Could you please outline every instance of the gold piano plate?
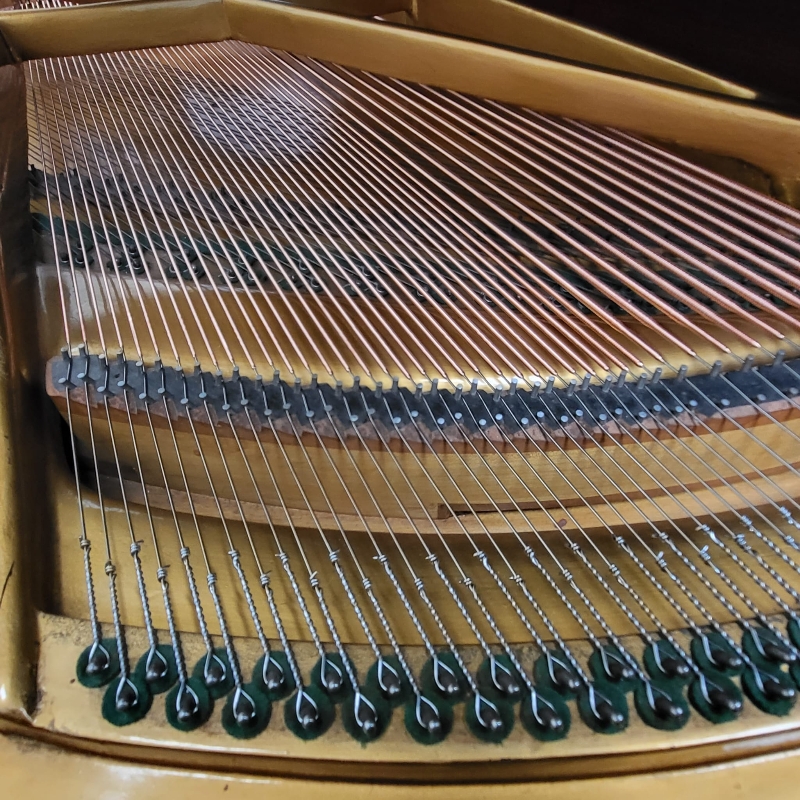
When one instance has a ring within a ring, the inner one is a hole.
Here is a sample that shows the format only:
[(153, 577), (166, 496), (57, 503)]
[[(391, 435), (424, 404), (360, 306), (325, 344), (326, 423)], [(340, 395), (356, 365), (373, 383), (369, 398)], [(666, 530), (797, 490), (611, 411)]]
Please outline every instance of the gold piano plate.
[(752, 90), (506, 0), (307, 0), (293, 5), (262, 0), (128, 0), (76, 5), (39, 0), (0, 11), (0, 451), (0, 759), (14, 798), (45, 785), (35, 772), (58, 768), (65, 798), (112, 789), (123, 796), (237, 792), (453, 797), (638, 797), (770, 788), (773, 798), (791, 797), (800, 733), (800, 456), (800, 210), (800, 120), (766, 107)]

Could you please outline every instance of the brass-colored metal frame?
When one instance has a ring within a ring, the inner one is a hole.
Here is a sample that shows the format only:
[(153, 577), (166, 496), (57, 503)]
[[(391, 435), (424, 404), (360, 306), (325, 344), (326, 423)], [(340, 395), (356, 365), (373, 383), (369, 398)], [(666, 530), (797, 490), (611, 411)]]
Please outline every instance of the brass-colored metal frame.
[(0, 36), (11, 61), (233, 39), (274, 47), (398, 78), (466, 92), (598, 124), (614, 126), (708, 154), (715, 154), (756, 166), (770, 177), (774, 194), (788, 202), (796, 202), (800, 189), (800, 119), (759, 106), (755, 101), (723, 95), (719, 85), (713, 92), (670, 83), (676, 76), (652, 68), (660, 82), (642, 80), (633, 75), (592, 68), (523, 51), (403, 26), (260, 0), (117, 0), (74, 8), (0, 11)]
[[(481, 0), (459, 17), (455, 3), (442, 0), (405, 3), (309, 0), (308, 8), (250, 0), (119, 0), (67, 9), (0, 12), (0, 301), (3, 310), (0, 319), (0, 733), (0, 763), (10, 776), (12, 798), (21, 791), (20, 770), (37, 769), (43, 758), (63, 766), (62, 797), (91, 795), (113, 771), (133, 769), (99, 757), (130, 758), (135, 744), (106, 748), (97, 741), (82, 740), (27, 725), (36, 705), (39, 635), (49, 632), (35, 612), (33, 561), (26, 552), (38, 512), (36, 449), (21, 443), (34, 402), (27, 395), (30, 375), (27, 348), (34, 316), (24, 302), (34, 294), (23, 265), (30, 262), (28, 253), (24, 86), (19, 62), (30, 59), (236, 38), (404, 79), (468, 92), (600, 124), (616, 126), (683, 147), (753, 165), (768, 176), (772, 192), (786, 201), (800, 201), (800, 119), (758, 106), (754, 93), (574, 26), (551, 21), (503, 0)], [(793, 796), (792, 772), (798, 762), (798, 726), (796, 722), (772, 728), (771, 734), (693, 753), (698, 758), (662, 762), (662, 774), (575, 780), (568, 762), (536, 785), (540, 797), (564, 800), (591, 792), (598, 798), (623, 798), (646, 791), (666, 798), (697, 784), (709, 793), (725, 791), (739, 781), (772, 780), (774, 799)], [(320, 787), (302, 779), (239, 777), (236, 759), (206, 759), (200, 750), (181, 760), (147, 751), (144, 758), (206, 772), (208, 796), (218, 789), (221, 776), (235, 784), (242, 797), (256, 785), (260, 791), (311, 793)], [(531, 787), (483, 785), (424, 787), (430, 797), (516, 797)], [(149, 797), (184, 789), (193, 779), (162, 767), (141, 765), (139, 774), (153, 777)], [(706, 762), (782, 753), (774, 762), (754, 760), (714, 781), (702, 767)], [(419, 27), (395, 25), (359, 18), (372, 11), (381, 14), (404, 9)], [(369, 785), (330, 782), (325, 788), (334, 798), (367, 796)], [(495, 44), (457, 38), (480, 36), (482, 15), (498, 14), (504, 21), (498, 30), (484, 32)], [(33, 735), (37, 742), (24, 757), (15, 736)], [(49, 750), (50, 745), (87, 750), (87, 755), (71, 756)], [(527, 19), (541, 25), (534, 35), (514, 32)], [(620, 756), (609, 772), (626, 773), (634, 764)], [(387, 785), (384, 796), (405, 796), (409, 787)], [(79, 779), (84, 764), (91, 764), (95, 777)], [(604, 68), (597, 70), (571, 62), (582, 58)], [(693, 769), (687, 772), (670, 772), (679, 762)], [(533, 54), (531, 49), (549, 53), (564, 61)], [(536, 769), (516, 779), (536, 780)], [(622, 71), (656, 78), (648, 82)]]

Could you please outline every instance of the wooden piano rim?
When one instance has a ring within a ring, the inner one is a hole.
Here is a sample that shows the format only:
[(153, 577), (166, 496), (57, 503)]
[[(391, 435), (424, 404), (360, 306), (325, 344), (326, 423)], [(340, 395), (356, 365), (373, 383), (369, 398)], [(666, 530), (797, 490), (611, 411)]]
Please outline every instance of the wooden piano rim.
[[(74, 649), (83, 646), (88, 623), (39, 613), (41, 659), (45, 665), (40, 681), (38, 710), (30, 717), (0, 715), (0, 734), (19, 735), (67, 750), (142, 764), (216, 772), (336, 781), (352, 784), (368, 782), (459, 785), (496, 783), (570, 781), (694, 769), (800, 749), (800, 722), (795, 715), (784, 721), (765, 716), (751, 707), (744, 717), (734, 723), (706, 728), (716, 734), (696, 736), (693, 744), (681, 746), (674, 733), (648, 730), (648, 738), (664, 737), (661, 747), (588, 753), (586, 744), (576, 755), (546, 755), (547, 749), (567, 745), (573, 736), (594, 737), (601, 746), (635, 734), (634, 730), (610, 737), (580, 729), (572, 733), (565, 742), (545, 744), (530, 740), (531, 758), (505, 758), (501, 750), (476, 741), (456, 747), (460, 758), (423, 761), (366, 759), (357, 756), (364, 748), (339, 731), (345, 744), (326, 757), (318, 757), (325, 746), (325, 737), (317, 741), (320, 750), (311, 757), (288, 755), (277, 747), (273, 753), (246, 752), (246, 745), (228, 737), (214, 738), (214, 744), (187, 741), (184, 747), (179, 737), (188, 735), (169, 730), (176, 737), (161, 745), (145, 742), (140, 723), (114, 738), (103, 738), (103, 730), (119, 731), (102, 722), (88, 726), (85, 734), (64, 730), (65, 726), (49, 714), (54, 706), (48, 706), (48, 697), (67, 692), (91, 693), (98, 701), (97, 692), (80, 686), (73, 678)], [(144, 630), (127, 628), (128, 634), (144, 641)], [(422, 747), (408, 740), (402, 747), (409, 751)], [(310, 743), (296, 742), (295, 753)], [(751, 724), (754, 718), (762, 721), (761, 726)], [(394, 749), (393, 738), (385, 742)]]
[[(223, 771), (177, 770), (154, 765), (124, 763), (116, 758), (58, 750), (43, 742), (32, 742), (16, 736), (0, 739), (0, 760), (4, 768), (4, 788), (9, 786), (12, 799), (31, 797), (32, 792), (43, 794), (52, 787), (51, 774), (57, 774), (59, 796), (64, 800), (77, 800), (102, 793), (110, 785), (115, 785), (118, 797), (126, 800), (141, 797), (141, 785), (146, 785), (149, 800), (171, 800), (176, 797), (216, 798), (229, 789), (238, 800), (280, 800), (290, 792), (299, 797), (310, 797), (322, 787), (311, 779), (286, 779), (268, 776), (252, 776)], [(572, 782), (536, 782), (537, 796), (545, 800), (562, 800), (586, 797), (589, 790), (594, 800), (640, 800), (646, 791), (653, 800), (672, 800), (676, 797), (721, 797), (730, 794), (750, 798), (767, 796), (775, 800), (795, 800), (794, 786), (800, 754), (795, 750), (787, 753), (733, 762), (726, 770), (706, 769), (680, 770), (619, 778), (612, 777)], [(530, 800), (532, 784), (527, 781), (507, 784), (442, 784), (425, 786), (425, 797), (431, 800), (478, 800), (490, 796), (496, 800)], [(375, 786), (332, 780), (324, 785), (325, 795), (333, 800), (369, 800), (375, 797)], [(380, 797), (404, 800), (422, 787), (395, 783), (380, 786)]]
[[(480, 761), (478, 770), (473, 771), (463, 764), (447, 765), (413, 762), (378, 766), (382, 782), (465, 784), (530, 781), (535, 782), (565, 781), (627, 775), (648, 774), (710, 766), (786, 752), (800, 747), (800, 725), (772, 734), (744, 737), (734, 742), (722, 741), (697, 746), (653, 752), (649, 751), (570, 759), (505, 760), (493, 762)], [(204, 771), (282, 777), (303, 777), (313, 779), (333, 779), (350, 783), (375, 782), (376, 765), (368, 762), (327, 762), (316, 759), (266, 757), (219, 752), (170, 749), (149, 745), (111, 743), (98, 738), (87, 738), (37, 727), (10, 717), (0, 716), (0, 734), (17, 735), (54, 746), (64, 750), (149, 765), (179, 768), (200, 768)]]

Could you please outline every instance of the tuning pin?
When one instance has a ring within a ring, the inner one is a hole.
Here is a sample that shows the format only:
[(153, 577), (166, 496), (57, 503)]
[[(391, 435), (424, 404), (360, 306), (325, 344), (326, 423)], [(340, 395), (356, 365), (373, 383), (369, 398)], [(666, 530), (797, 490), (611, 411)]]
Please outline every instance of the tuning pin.
[(775, 702), (793, 700), (796, 695), (796, 689), (788, 683), (781, 681), (779, 677), (760, 671), (759, 672), (764, 693), (768, 700)]
[(619, 682), (632, 680), (635, 676), (635, 672), (623, 658), (605, 648), (601, 648), (600, 654), (604, 672), (608, 679), (615, 683)]
[(200, 713), (200, 706), (199, 699), (193, 689), (187, 684), (182, 682), (178, 688), (178, 692), (175, 701), (175, 711), (178, 722), (183, 726), (192, 726), (196, 723)]
[(617, 709), (616, 709), (611, 701), (593, 687), (590, 687), (590, 693), (593, 700), (591, 704), (593, 713), (600, 727), (604, 729), (620, 729), (625, 723), (625, 716)]
[(437, 656), (433, 656), (433, 677), (435, 685), (442, 695), (448, 698), (455, 698), (461, 693), (461, 686), (459, 681), (452, 669)]
[(373, 739), (380, 735), (383, 727), (381, 718), (376, 707), (361, 691), (356, 691), (353, 701), (353, 718), (362, 736), (367, 739)]
[(155, 683), (164, 679), (169, 671), (169, 665), (165, 657), (156, 646), (152, 646), (148, 653), (144, 671), (145, 679), (148, 683)]
[(251, 728), (255, 726), (257, 722), (257, 710), (255, 700), (242, 687), (237, 687), (233, 699), (232, 705), (233, 717), (236, 725), (242, 728)]
[(547, 705), (538, 712), (542, 722), (542, 727), (552, 734), (558, 733), (564, 729), (565, 723), (562, 717), (552, 708)]
[(401, 677), (395, 668), (383, 658), (379, 658), (377, 665), (377, 671), (378, 685), (382, 693), (387, 699), (392, 700), (399, 697), (403, 689), (403, 685)]
[(341, 668), (324, 653), (321, 658), (320, 671), (320, 681), (324, 689), (330, 694), (335, 694), (342, 689), (344, 681), (344, 676)]
[(509, 698), (517, 698), (521, 693), (522, 689), (514, 673), (496, 658), (493, 655), (490, 659), (490, 672), (493, 686), (503, 695)]
[(707, 694), (710, 705), (717, 713), (728, 713), (737, 714), (743, 709), (743, 704), (740, 698), (732, 696), (721, 688), (715, 685), (709, 685)]
[(797, 652), (789, 646), (785, 645), (779, 641), (766, 629), (760, 630), (752, 628), (748, 631), (752, 638), (754, 647), (758, 651), (769, 660), (775, 662), (783, 664), (794, 664), (797, 660)]
[(298, 691), (294, 705), (294, 711), (296, 719), (303, 730), (310, 732), (319, 726), (321, 719), (320, 711), (317, 704), (311, 696), (304, 690)]
[(476, 728), (472, 730), (479, 736), (497, 740), (505, 737), (509, 731), (509, 727), (504, 720), (500, 708), (478, 691), (474, 696), (471, 709), (474, 714)]
[(279, 663), (270, 656), (264, 659), (262, 670), (262, 677), (264, 685), (270, 694), (279, 694), (285, 685), (286, 681), (286, 677), (283, 669)]
[(682, 720), (686, 713), (684, 708), (675, 702), (665, 693), (658, 692), (653, 698), (652, 705), (653, 710), (657, 716), (663, 720), (675, 722)]
[(99, 676), (111, 667), (111, 659), (108, 650), (99, 642), (95, 642), (90, 650), (86, 664), (85, 671), (89, 676)]
[(228, 670), (226, 664), (212, 651), (208, 651), (204, 660), (202, 674), (205, 685), (211, 689), (224, 683), (228, 676)]
[(415, 707), (415, 718), (417, 722), (430, 737), (437, 737), (443, 732), (443, 722), (438, 708), (427, 698), (418, 694), (416, 698)]
[(794, 664), (797, 660), (797, 653), (794, 651), (775, 642), (764, 642), (763, 647), (764, 653), (769, 660), (786, 664)]
[(564, 664), (550, 653), (547, 653), (547, 660), (548, 672), (555, 688), (561, 693), (570, 694), (577, 692), (581, 685), (579, 678)]
[(737, 653), (714, 648), (712, 651), (712, 661), (719, 667), (724, 670), (736, 670), (740, 669), (743, 663), (741, 658)]
[(120, 713), (128, 713), (134, 710), (139, 703), (139, 693), (137, 688), (129, 678), (122, 678), (119, 683), (116, 690), (115, 703), (116, 711)]
[(540, 693), (534, 690), (523, 703), (523, 720), (527, 718), (543, 733), (551, 737), (555, 737), (565, 731), (567, 722), (560, 712), (549, 702), (542, 697)]
[(683, 659), (669, 655), (662, 655), (660, 662), (662, 672), (669, 678), (684, 678), (688, 677), (691, 671), (690, 667)]
[(719, 646), (712, 642), (708, 636), (703, 637), (704, 645), (707, 655), (712, 665), (721, 671), (726, 672), (735, 672), (741, 669), (743, 665), (743, 661), (740, 655), (734, 650), (728, 646)]

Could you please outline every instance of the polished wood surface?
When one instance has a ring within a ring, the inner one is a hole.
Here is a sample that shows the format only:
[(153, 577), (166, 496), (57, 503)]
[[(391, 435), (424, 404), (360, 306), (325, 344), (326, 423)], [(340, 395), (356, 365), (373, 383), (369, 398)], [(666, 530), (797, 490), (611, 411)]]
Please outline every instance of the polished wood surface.
[[(198, 768), (180, 770), (164, 765), (132, 763), (119, 756), (78, 753), (24, 737), (17, 728), (12, 735), (0, 738), (0, 763), (9, 800), (20, 800), (57, 791), (62, 800), (73, 800), (112, 792), (121, 800), (171, 800), (176, 797), (195, 797), (199, 800), (279, 800), (289, 795), (299, 798), (316, 798), (322, 790), (332, 800), (367, 800), (376, 796), (376, 785), (335, 780), (320, 784), (314, 780), (238, 774), (228, 766), (213, 770)], [(381, 786), (381, 796), (387, 800), (405, 800), (423, 795), (434, 800), (526, 800), (533, 795), (542, 800), (584, 800), (588, 796), (598, 800), (640, 800), (644, 796), (656, 800), (672, 800), (676, 797), (709, 798), (724, 796), (733, 800), (746, 800), (766, 796), (776, 800), (793, 800), (796, 796), (796, 776), (800, 763), (800, 750), (790, 750), (785, 753), (735, 761), (721, 769), (715, 767), (665, 771), (644, 775), (614, 776), (588, 780), (446, 785), (398, 783)]]
[[(407, 514), (429, 534), (431, 516), (444, 533), (460, 534), (462, 525), (452, 516), (472, 509), (486, 515), (491, 531), (508, 532), (501, 521), (490, 516), (498, 509), (511, 513), (520, 507), (539, 531), (553, 531), (553, 522), (540, 505), (563, 517), (562, 505), (575, 516), (560, 527), (573, 533), (577, 528), (601, 534), (603, 522), (618, 527), (617, 511), (626, 522), (641, 523), (643, 514), (659, 523), (668, 518), (687, 525), (695, 517), (765, 505), (782, 497), (782, 491), (799, 489), (797, 477), (776, 462), (770, 450), (795, 466), (794, 442), (774, 421), (777, 417), (793, 431), (800, 431), (800, 414), (780, 403), (784, 414), (774, 417), (753, 413), (738, 421), (743, 431), (720, 416), (709, 423), (725, 430), (709, 430), (696, 424), (675, 438), (663, 429), (655, 440), (633, 426), (625, 435), (600, 431), (594, 441), (574, 430), (579, 445), (562, 434), (535, 444), (521, 436), (510, 442), (481, 443), (478, 452), (459, 437), (455, 454), (439, 435), (430, 449), (409, 431), (416, 452), (410, 452), (389, 426), (380, 425), (393, 448), (387, 451), (376, 437), (364, 447), (352, 432), (344, 446), (324, 422), (302, 434), (300, 443), (288, 424), (277, 425), (281, 445), (266, 424), (240, 413), (234, 420), (237, 437), (224, 417), (217, 432), (240, 499), (250, 504), (252, 520), (264, 521), (257, 494), (242, 459), (243, 450), (273, 519), (284, 522), (281, 496), (298, 524), (309, 527), (308, 506), (325, 516), (324, 527), (334, 527), (330, 512), (344, 517), (346, 530), (364, 530), (355, 514), (361, 513), (375, 531), (384, 528), (373, 498), (381, 497), (381, 509), (396, 532), (414, 532)], [(111, 417), (117, 432), (112, 443), (102, 402), (93, 396), (94, 441), (99, 458), (106, 464), (135, 465), (133, 444), (122, 400), (113, 403)], [(135, 437), (143, 463), (142, 478), (154, 490), (165, 489), (149, 423), (161, 437), (171, 435), (163, 403), (154, 404), (148, 420), (143, 411), (135, 414)], [(218, 496), (227, 499), (230, 516), (238, 516), (207, 413), (201, 408), (193, 411), (194, 426)], [(194, 457), (185, 467), (192, 494), (209, 498), (198, 510), (214, 517), (217, 513), (202, 463)], [(170, 418), (182, 453), (198, 453), (188, 420), (171, 405)], [(81, 392), (75, 391), (72, 406), (74, 432), (85, 447), (89, 440), (89, 425)], [(168, 450), (163, 456), (169, 484), (175, 491), (184, 491), (176, 454)], [(302, 496), (292, 473), (285, 469), (285, 452), (307, 493)], [(53, 400), (66, 417), (64, 394), (51, 386)], [(279, 491), (274, 488), (261, 450), (274, 468)], [(314, 485), (319, 474), (328, 500)], [(386, 496), (387, 480), (398, 497)], [(467, 517), (462, 524), (474, 530), (475, 522)], [(164, 497), (156, 502), (166, 508)]]
[(769, 0), (756, 4), (748, 0), (654, 0), (644, 5), (636, 0), (605, 0), (601, 3), (591, 0), (519, 0), (521, 5), (546, 12), (608, 34), (620, 37), (682, 61), (758, 88), (778, 102), (796, 107), (800, 101), (800, 58), (794, 34), (799, 10), (793, 0)]
[(753, 100), (757, 94), (745, 85), (739, 85), (690, 69), (683, 64), (623, 43), (595, 30), (572, 25), (564, 19), (547, 14), (512, 0), (471, 0), (465, 3), (460, 0), (417, 0), (411, 16), (411, 23), (421, 28), (544, 54), (613, 70), (635, 74), (698, 89)]

